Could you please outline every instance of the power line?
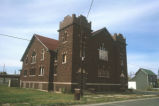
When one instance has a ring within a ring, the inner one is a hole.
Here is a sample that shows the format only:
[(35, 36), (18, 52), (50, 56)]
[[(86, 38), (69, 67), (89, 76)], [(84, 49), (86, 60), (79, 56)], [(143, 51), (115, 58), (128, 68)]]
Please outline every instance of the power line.
[(23, 38), (10, 35), (2, 34), (0, 34), (2, 36), (10, 37), (13, 38), (23, 40), (30, 41), (30, 40)]
[(94, 0), (92, 0), (91, 3), (89, 10), (87, 14), (87, 19), (88, 17), (93, 4)]

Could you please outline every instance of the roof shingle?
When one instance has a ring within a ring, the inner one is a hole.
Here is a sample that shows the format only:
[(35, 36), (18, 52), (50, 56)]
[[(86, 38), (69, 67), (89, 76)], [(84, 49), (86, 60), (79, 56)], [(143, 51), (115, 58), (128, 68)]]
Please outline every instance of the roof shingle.
[(49, 50), (55, 50), (58, 46), (58, 40), (53, 39), (42, 36), (35, 34), (35, 37), (41, 41)]
[(140, 70), (141, 70), (149, 75), (157, 75), (154, 73), (150, 70), (145, 69), (141, 68)]

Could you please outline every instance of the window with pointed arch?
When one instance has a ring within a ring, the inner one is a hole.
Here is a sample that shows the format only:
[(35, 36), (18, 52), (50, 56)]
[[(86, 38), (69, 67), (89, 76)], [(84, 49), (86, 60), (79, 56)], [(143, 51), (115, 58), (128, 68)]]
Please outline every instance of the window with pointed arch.
[(45, 53), (44, 49), (41, 49), (41, 61), (45, 60), (44, 59)]
[(105, 69), (107, 68), (103, 65), (98, 65), (98, 77), (101, 77), (110, 78), (110, 74), (108, 70), (109, 69)]
[(25, 78), (27, 75), (27, 70), (24, 70), (24, 74), (23, 72)]
[(31, 59), (32, 57), (31, 61), (32, 65), (34, 63), (36, 63), (36, 52), (34, 50), (32, 53)]
[(102, 43), (99, 48), (98, 51), (99, 49), (99, 59), (101, 60), (108, 61), (108, 50), (104, 47), (104, 43)]
[(67, 59), (67, 52), (63, 52), (62, 55), (62, 64), (65, 64)]
[(66, 30), (62, 36), (62, 42), (66, 42), (68, 38), (68, 32)]
[(42, 66), (40, 66), (39, 71), (39, 76), (43, 76), (44, 74), (44, 67)]
[(28, 62), (28, 54), (25, 59), (25, 63), (27, 66)]

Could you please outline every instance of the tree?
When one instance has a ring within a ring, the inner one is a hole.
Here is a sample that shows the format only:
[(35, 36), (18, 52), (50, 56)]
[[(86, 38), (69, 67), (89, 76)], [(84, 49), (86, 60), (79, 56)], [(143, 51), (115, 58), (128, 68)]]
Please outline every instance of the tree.
[(135, 76), (135, 72), (131, 72), (133, 71), (129, 72), (128, 77), (129, 81), (131, 79)]
[(0, 72), (0, 75), (7, 75), (7, 72)]

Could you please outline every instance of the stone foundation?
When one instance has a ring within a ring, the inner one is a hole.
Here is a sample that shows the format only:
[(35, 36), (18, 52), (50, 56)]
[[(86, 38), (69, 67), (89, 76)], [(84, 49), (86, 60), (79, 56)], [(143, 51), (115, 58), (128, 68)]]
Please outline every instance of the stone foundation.
[(21, 88), (31, 88), (41, 90), (48, 91), (49, 87), (48, 86), (48, 82), (43, 82), (29, 81), (22, 81), (20, 82)]

